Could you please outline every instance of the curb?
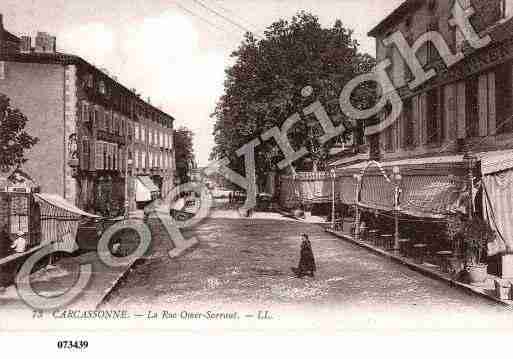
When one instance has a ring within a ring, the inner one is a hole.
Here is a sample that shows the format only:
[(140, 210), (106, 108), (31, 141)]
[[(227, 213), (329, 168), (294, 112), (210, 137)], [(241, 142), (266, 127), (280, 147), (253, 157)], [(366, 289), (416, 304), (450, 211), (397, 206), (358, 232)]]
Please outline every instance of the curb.
[(119, 273), (119, 274), (114, 280), (110, 286), (104, 292), (102, 296), (100, 297), (98, 303), (93, 307), (96, 309), (103, 304), (107, 300), (118, 285), (127, 275), (136, 264), (144, 260), (143, 258), (139, 258), (135, 260), (126, 268), (126, 269)]
[(338, 233), (330, 229), (326, 229), (325, 231), (337, 237), (359, 246), (389, 259), (397, 263), (402, 264), (415, 271), (434, 279), (440, 280), (446, 282), (452, 287), (458, 288), (464, 291), (468, 294), (481, 297), (497, 303), (509, 308), (513, 309), (513, 303), (500, 299), (485, 292), (480, 288), (464, 283), (455, 280), (448, 275), (445, 275), (439, 272), (418, 264), (409, 259), (384, 250), (371, 245), (365, 242), (355, 240), (351, 236)]

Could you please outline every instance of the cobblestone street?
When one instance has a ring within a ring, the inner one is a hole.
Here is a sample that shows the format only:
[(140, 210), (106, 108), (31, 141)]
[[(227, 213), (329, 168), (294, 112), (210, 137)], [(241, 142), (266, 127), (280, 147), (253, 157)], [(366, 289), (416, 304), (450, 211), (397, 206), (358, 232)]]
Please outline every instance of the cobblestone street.
[[(206, 221), (193, 231), (184, 233), (186, 237), (193, 235), (198, 237), (200, 244), (192, 251), (179, 259), (171, 260), (165, 256), (157, 257), (138, 266), (130, 273), (105, 305), (109, 307), (149, 307), (162, 309), (170, 306), (184, 308), (223, 308), (227, 306), (241, 306), (249, 308), (282, 308), (304, 310), (341, 310), (347, 313), (354, 311), (384, 315), (399, 314), (412, 315), (418, 319), (420, 315), (448, 320), (465, 318), (465, 313), (471, 313), (474, 320), (487, 315), (510, 316), (504, 308), (479, 297), (475, 297), (435, 280), (325, 233), (320, 226), (284, 220), (242, 219), (229, 219), (215, 218)], [(292, 276), (291, 267), (296, 266), (299, 254), (299, 236), (301, 232), (309, 232), (319, 271), (315, 278), (298, 279)]]

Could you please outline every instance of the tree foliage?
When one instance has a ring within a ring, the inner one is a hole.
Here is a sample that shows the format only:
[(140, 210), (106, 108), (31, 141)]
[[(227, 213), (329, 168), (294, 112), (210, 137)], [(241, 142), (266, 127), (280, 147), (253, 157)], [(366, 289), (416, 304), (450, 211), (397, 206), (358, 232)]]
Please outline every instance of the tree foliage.
[(194, 166), (195, 159), (193, 147), (193, 132), (186, 127), (183, 126), (174, 131), (174, 145), (175, 149), (176, 169), (177, 175), (181, 183), (187, 183), (190, 179), (190, 171)]
[(10, 102), (7, 96), (0, 94), (0, 170), (5, 172), (11, 169), (19, 167), (28, 160), (25, 157), (25, 152), (34, 146), (38, 141), (38, 139), (29, 135), (25, 130), (28, 119), (19, 110), (11, 107)]
[[(289, 21), (282, 19), (269, 26), (265, 32), (265, 38), (257, 40), (251, 33), (247, 33), (239, 48), (231, 55), (235, 60), (235, 64), (226, 71), (225, 92), (218, 102), (213, 116), (216, 122), (214, 128), (215, 145), (210, 159), (230, 158), (234, 169), (244, 173), (242, 161), (235, 153), (240, 147), (274, 126), (281, 126), (286, 119), (297, 112), (302, 118), (289, 133), (290, 142), (295, 149), (305, 146), (311, 154), (304, 159), (298, 160), (294, 165), (298, 170), (307, 169), (312, 160), (323, 160), (327, 155), (327, 150), (336, 143), (347, 139), (353, 127), (341, 111), (338, 100), (341, 91), (345, 84), (364, 71), (370, 71), (375, 62), (373, 58), (358, 51), (359, 44), (353, 37), (353, 31), (344, 27), (339, 19), (332, 28), (323, 28), (317, 17), (308, 13), (300, 12)], [(307, 122), (316, 123), (304, 116), (302, 110), (316, 100), (320, 101), (325, 107), (333, 123), (337, 125), (343, 122), (349, 130), (320, 147), (315, 139), (323, 134), (319, 127), (309, 127)], [(284, 158), (274, 139), (262, 143), (256, 150), (256, 166), (257, 176), (276, 168), (276, 164)], [(352, 103), (359, 108), (366, 108), (373, 104), (375, 90), (368, 84), (363, 84), (353, 94)], [(312, 95), (306, 98), (302, 96), (301, 91), (305, 86), (311, 86), (314, 90)]]

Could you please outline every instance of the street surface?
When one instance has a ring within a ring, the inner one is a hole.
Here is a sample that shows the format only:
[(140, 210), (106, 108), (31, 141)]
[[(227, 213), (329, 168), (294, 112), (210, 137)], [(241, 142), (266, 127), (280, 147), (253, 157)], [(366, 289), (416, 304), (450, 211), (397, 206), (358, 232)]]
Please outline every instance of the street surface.
[[(472, 296), (437, 280), (432, 279), (375, 254), (325, 233), (320, 226), (290, 220), (258, 219), (210, 218), (193, 230), (184, 232), (185, 237), (196, 236), (200, 241), (199, 246), (179, 259), (172, 260), (162, 254), (136, 267), (125, 279), (104, 306), (116, 308), (148, 308), (180, 310), (184, 308), (271, 308), (276, 311), (293, 310), (303, 313), (318, 312), (330, 316), (334, 313), (346, 316), (364, 313), (369, 319), (376, 316), (386, 317), (389, 322), (406, 318), (415, 318), (411, 325), (430, 328), (471, 326), (470, 319), (480, 321), (490, 315), (503, 319), (510, 318), (511, 314), (501, 306), (480, 297)], [(298, 279), (292, 276), (291, 267), (297, 266), (301, 232), (309, 233), (316, 259), (318, 270), (315, 278)], [(425, 318), (423, 323), (417, 322), (420, 318)]]

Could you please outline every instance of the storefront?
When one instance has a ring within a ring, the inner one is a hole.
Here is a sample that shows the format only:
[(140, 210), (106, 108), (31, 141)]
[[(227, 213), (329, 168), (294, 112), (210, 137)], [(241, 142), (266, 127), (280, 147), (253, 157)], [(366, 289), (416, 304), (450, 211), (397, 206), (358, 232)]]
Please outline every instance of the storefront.
[(12, 284), (20, 266), (34, 253), (43, 248), (52, 245), (64, 251), (77, 249), (75, 245), (75, 240), (80, 222), (84, 217), (93, 218), (99, 218), (79, 209), (58, 195), (39, 193), (39, 186), (32, 181), (29, 177), (20, 172), (10, 176), (10, 180), (3, 179), (0, 183), (0, 222), (1, 226), (0, 239), (0, 288)]
[(159, 189), (149, 176), (136, 176), (135, 181), (136, 201), (138, 208), (142, 208), (150, 202), (156, 200), (160, 195)]

